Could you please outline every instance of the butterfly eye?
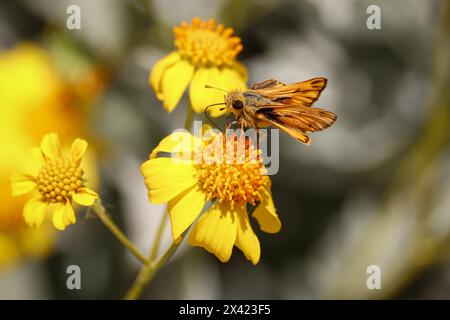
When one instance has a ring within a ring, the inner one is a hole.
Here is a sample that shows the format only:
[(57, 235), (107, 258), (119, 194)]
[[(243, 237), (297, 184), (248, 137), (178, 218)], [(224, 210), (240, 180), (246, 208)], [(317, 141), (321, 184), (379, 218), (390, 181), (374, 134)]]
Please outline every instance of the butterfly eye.
[(236, 109), (241, 109), (243, 108), (243, 104), (242, 101), (238, 100), (234, 100), (232, 103), (232, 107)]

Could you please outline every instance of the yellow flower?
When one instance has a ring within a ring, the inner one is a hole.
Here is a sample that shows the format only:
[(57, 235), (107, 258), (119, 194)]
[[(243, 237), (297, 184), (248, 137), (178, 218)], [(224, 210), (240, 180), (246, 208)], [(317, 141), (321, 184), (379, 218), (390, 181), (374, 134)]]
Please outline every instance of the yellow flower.
[[(31, 157), (23, 157), (30, 149), (39, 142), (44, 134), (50, 131), (58, 132), (61, 138), (68, 141), (76, 137), (88, 135), (87, 130), (88, 119), (93, 101), (103, 90), (104, 82), (101, 74), (91, 67), (80, 68), (80, 63), (76, 63), (75, 69), (63, 73), (55, 64), (55, 60), (42, 48), (32, 43), (22, 43), (15, 47), (7, 50), (0, 50), (0, 122), (0, 192), (0, 251), (0, 272), (6, 267), (27, 258), (42, 258), (50, 252), (57, 234), (50, 221), (37, 229), (27, 225), (22, 216), (22, 209), (29, 197), (25, 195), (18, 197), (11, 197), (9, 177), (16, 172), (31, 172), (39, 170)], [(95, 153), (90, 149), (83, 158), (83, 165), (92, 187), (96, 187), (97, 173)]]
[(38, 195), (27, 201), (23, 210), (23, 216), (26, 223), (32, 226), (40, 226), (44, 219), (48, 206), (53, 210), (53, 223), (56, 228), (60, 230), (64, 230), (66, 226), (76, 222), (75, 213), (71, 203), (74, 202), (84, 206), (91, 206), (98, 197), (97, 193), (87, 188), (83, 177), (84, 171), (80, 166), (81, 160), (87, 148), (87, 141), (80, 139), (75, 139), (71, 147), (70, 156), (63, 155), (60, 145), (59, 139), (56, 133), (49, 133), (43, 137), (40, 148), (33, 149), (33, 154), (40, 164), (40, 168), (37, 175), (27, 174), (22, 174), (11, 176), (11, 187), (13, 195), (18, 196), (33, 191), (38, 191)]
[[(207, 84), (228, 91), (235, 89), (246, 89), (247, 72), (245, 67), (235, 59), (243, 47), (240, 38), (233, 35), (233, 28), (226, 28), (221, 24), (216, 25), (215, 20), (203, 21), (198, 18), (193, 18), (191, 24), (184, 22), (178, 27), (174, 27), (175, 45), (177, 49), (157, 62), (150, 73), (149, 82), (155, 92), (158, 99), (163, 101), (164, 108), (170, 112), (176, 107), (186, 89), (190, 84), (189, 95), (191, 106), (196, 113), (201, 113), (207, 105), (222, 102), (224, 93), (218, 90), (204, 88)], [(224, 112), (211, 109), (213, 116), (218, 116)]]
[[(275, 209), (270, 189), (271, 183), (270, 178), (264, 174), (265, 168), (259, 156), (261, 152), (250, 145), (245, 146), (245, 157), (237, 155), (236, 141), (221, 135), (212, 135), (211, 139), (195, 137), (186, 132), (176, 132), (163, 139), (141, 168), (148, 191), (149, 200), (153, 203), (168, 203), (173, 240), (177, 241), (200, 214), (209, 200), (214, 201), (213, 205), (201, 216), (191, 232), (189, 239), (190, 245), (199, 246), (216, 255), (220, 261), (225, 262), (229, 260), (235, 244), (253, 264), (257, 264), (260, 257), (260, 243), (250, 224), (248, 207), (257, 206), (250, 214), (258, 221), (261, 230), (270, 233), (277, 233), (282, 226)], [(161, 152), (181, 155), (194, 154), (190, 161), (156, 156)], [(215, 152), (215, 148), (223, 143), (223, 152)], [(234, 161), (224, 162), (225, 157)], [(204, 152), (209, 149), (213, 152)]]

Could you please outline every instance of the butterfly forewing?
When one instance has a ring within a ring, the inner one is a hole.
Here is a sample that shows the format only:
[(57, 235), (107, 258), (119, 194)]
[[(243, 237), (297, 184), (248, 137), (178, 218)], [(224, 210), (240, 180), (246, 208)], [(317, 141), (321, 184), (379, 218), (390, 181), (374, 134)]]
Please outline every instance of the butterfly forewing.
[(277, 103), (286, 104), (296, 104), (306, 106), (311, 106), (319, 97), (321, 93), (326, 86), (327, 82), (326, 78), (315, 78), (301, 82), (286, 85), (276, 80), (268, 80), (254, 85), (259, 89), (255, 89), (251, 90)]

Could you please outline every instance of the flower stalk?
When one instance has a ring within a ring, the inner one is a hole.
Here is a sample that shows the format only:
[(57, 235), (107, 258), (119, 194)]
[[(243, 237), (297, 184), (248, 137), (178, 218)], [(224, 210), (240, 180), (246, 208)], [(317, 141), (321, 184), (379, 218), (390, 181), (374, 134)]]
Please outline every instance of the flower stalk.
[(164, 227), (166, 223), (168, 218), (168, 214), (164, 214), (161, 220), (160, 225), (158, 229), (156, 237), (151, 250), (149, 259), (151, 260), (155, 260), (158, 254), (159, 249), (162, 238), (163, 233), (164, 231)]
[(119, 228), (111, 219), (107, 213), (100, 199), (98, 199), (91, 208), (103, 223), (120, 242), (142, 263), (145, 264), (147, 260), (137, 247), (131, 242)]
[[(131, 286), (124, 298), (126, 300), (134, 300), (139, 298), (145, 288), (151, 281), (160, 268), (166, 264), (179, 247), (184, 238), (183, 234), (180, 241), (174, 241), (171, 245), (158, 261), (156, 261), (164, 230), (166, 224), (169, 216), (168, 212), (163, 215), (154, 241), (148, 258), (142, 267), (132, 286)], [(185, 129), (190, 131), (194, 117), (194, 110), (190, 105), (186, 113), (185, 125)]]
[(173, 255), (176, 251), (180, 245), (184, 237), (182, 237), (181, 241), (173, 242), (171, 245), (161, 257), (160, 259), (156, 261), (157, 254), (162, 237), (165, 225), (167, 221), (168, 214), (164, 214), (159, 227), (155, 240), (151, 249), (149, 258), (145, 264), (142, 267), (132, 286), (130, 288), (123, 299), (128, 300), (133, 300), (138, 299), (141, 295), (145, 287), (149, 284), (156, 274), (168, 261)]

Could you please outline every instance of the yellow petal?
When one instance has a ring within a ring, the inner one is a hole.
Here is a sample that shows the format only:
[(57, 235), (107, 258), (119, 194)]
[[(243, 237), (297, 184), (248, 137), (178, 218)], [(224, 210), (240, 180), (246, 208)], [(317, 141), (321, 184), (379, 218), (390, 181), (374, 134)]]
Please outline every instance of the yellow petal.
[(260, 244), (258, 239), (251, 227), (247, 212), (244, 209), (237, 213), (237, 217), (239, 218), (238, 229), (236, 241), (236, 245), (244, 254), (248, 261), (249, 260), (255, 265), (259, 262), (260, 256)]
[(71, 147), (71, 156), (73, 161), (77, 162), (82, 158), (86, 151), (88, 144), (85, 140), (77, 138), (77, 139), (74, 140)]
[[(221, 78), (221, 73), (218, 68), (213, 67), (211, 68), (199, 68), (194, 75), (191, 82), (189, 94), (191, 105), (195, 112), (199, 113), (203, 113), (205, 108), (209, 105), (224, 102), (224, 95), (227, 93), (220, 90), (212, 88), (205, 88), (205, 85), (209, 85), (226, 91), (226, 89)], [(208, 109), (208, 112), (217, 109), (225, 107), (223, 104), (218, 106), (214, 106)]]
[(70, 202), (68, 200), (65, 205), (66, 210), (65, 213), (66, 213), (65, 218), (65, 222), (67, 225), (71, 224), (75, 224), (76, 222), (76, 218), (74, 210)]
[(258, 222), (261, 230), (268, 233), (276, 233), (280, 231), (281, 227), (281, 222), (278, 217), (273, 201), (270, 191), (265, 191), (261, 202), (255, 210), (254, 209), (253, 215)]
[(37, 175), (37, 174), (41, 168), (45, 163), (45, 157), (40, 147), (34, 147), (30, 149), (32, 150), (31, 151), (32, 159), (35, 161), (30, 161), (27, 170), (27, 172), (32, 173), (33, 176)]
[(247, 89), (246, 80), (240, 73), (238, 70), (230, 68), (225, 68), (221, 70), (221, 74), (222, 80), (226, 89), (228, 91), (240, 89), (241, 90), (245, 90)]
[(179, 53), (175, 51), (167, 55), (155, 63), (150, 73), (149, 79), (149, 83), (152, 88), (155, 92), (158, 99), (162, 100), (161, 87), (161, 80), (163, 76), (166, 69), (174, 64), (180, 60)]
[(60, 230), (64, 230), (65, 229), (67, 225), (73, 224), (77, 221), (76, 220), (75, 214), (71, 204), (68, 200), (65, 204), (59, 203), (57, 204), (55, 209), (53, 213), (53, 223), (56, 228)]
[(55, 133), (49, 133), (44, 136), (41, 142), (41, 149), (45, 156), (50, 159), (55, 159), (59, 157), (61, 151), (60, 147), (60, 143), (58, 135)]
[(172, 235), (174, 240), (180, 237), (187, 228), (191, 225), (201, 212), (207, 200), (205, 193), (200, 190), (197, 185), (185, 191), (170, 201), (169, 200), (168, 207), (169, 215), (170, 215)]
[[(222, 89), (227, 91), (238, 90), (247, 90), (246, 81), (246, 76), (240, 74), (246, 68), (242, 66), (244, 69), (234, 68), (225, 68), (221, 69), (220, 73), (220, 77), (222, 84)], [(216, 117), (222, 116), (223, 115), (230, 111), (227, 108), (221, 111), (221, 107), (212, 107), (210, 112), (211, 116)]]
[(60, 203), (58, 203), (55, 208), (53, 213), (52, 220), (55, 227), (60, 230), (64, 230), (66, 226), (66, 225), (64, 222), (65, 208), (64, 204)]
[(43, 154), (41, 148), (37, 147), (33, 147), (31, 151), (32, 154), (35, 159), (35, 160), (39, 161), (40, 164), (44, 163), (45, 160), (44, 159)]
[(230, 110), (227, 108), (223, 109), (214, 107), (211, 107), (208, 111), (209, 115), (214, 118), (220, 117), (224, 115), (229, 113)]
[(149, 191), (149, 200), (153, 203), (165, 203), (172, 199), (184, 191), (198, 182), (195, 169), (191, 164), (183, 163), (179, 163), (170, 158), (157, 158), (146, 161), (141, 167), (141, 171), (145, 179), (146, 185)]
[(10, 178), (11, 186), (11, 191), (13, 196), (17, 196), (20, 195), (25, 194), (33, 190), (36, 186), (34, 179), (31, 175), (21, 174), (16, 174), (18, 175), (14, 175)]
[(194, 66), (185, 60), (182, 60), (165, 70), (162, 80), (162, 84), (163, 104), (165, 109), (169, 112), (173, 111), (177, 105), (192, 78), (195, 69)]
[(201, 146), (201, 140), (196, 137), (188, 132), (184, 131), (176, 131), (163, 139), (159, 144), (152, 152), (149, 158), (152, 159), (156, 157), (158, 152), (175, 153), (191, 154), (195, 146)]
[(90, 206), (94, 204), (95, 200), (97, 200), (99, 196), (96, 192), (87, 188), (80, 188), (77, 192), (72, 195), (72, 199), (77, 203), (84, 206)]
[(38, 198), (32, 198), (25, 203), (23, 211), (23, 216), (25, 221), (28, 225), (33, 226), (39, 227), (44, 219), (47, 206), (47, 203), (40, 200), (42, 199)]
[(233, 66), (233, 69), (236, 70), (243, 81), (245, 83), (247, 83), (248, 79), (248, 71), (244, 64), (238, 61), (237, 60)]
[(215, 254), (218, 259), (222, 262), (227, 262), (230, 258), (237, 235), (238, 222), (234, 212), (231, 211), (229, 205), (225, 205), (217, 203), (205, 213), (202, 215), (192, 231), (189, 238), (189, 243), (194, 246), (202, 247), (211, 253)]

